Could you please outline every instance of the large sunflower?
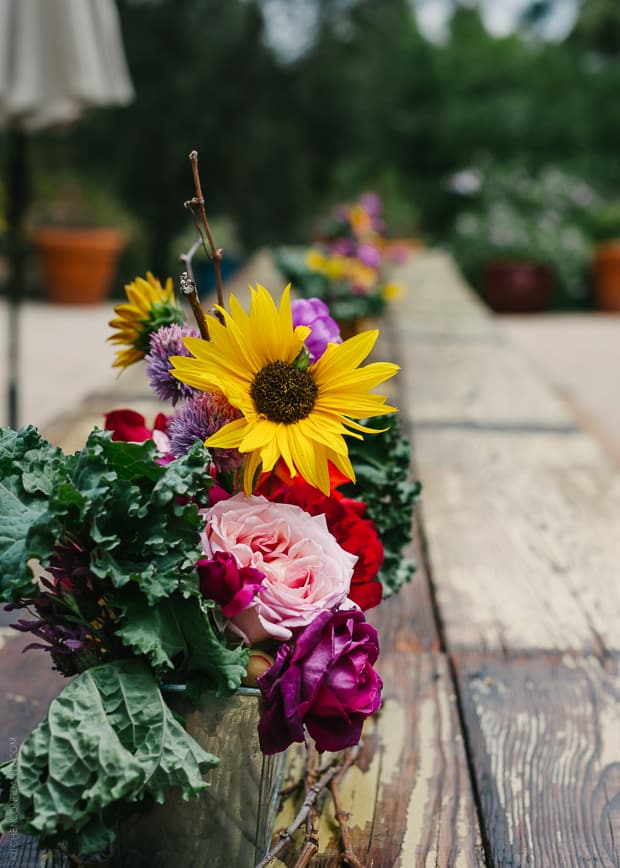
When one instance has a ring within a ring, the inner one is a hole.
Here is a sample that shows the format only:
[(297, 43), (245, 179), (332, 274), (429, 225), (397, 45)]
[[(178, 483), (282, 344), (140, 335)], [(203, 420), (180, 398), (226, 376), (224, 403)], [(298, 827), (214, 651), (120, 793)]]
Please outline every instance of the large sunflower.
[(330, 344), (317, 362), (308, 366), (303, 342), (311, 330), (305, 325), (293, 329), (289, 288), (285, 289), (278, 308), (265, 288), (260, 285), (251, 291), (250, 313), (246, 313), (234, 296), (230, 297), (230, 313), (218, 307), (222, 320), (208, 315), (209, 342), (196, 338), (185, 338), (185, 345), (194, 357), (172, 356), (173, 376), (199, 390), (221, 393), (243, 416), (226, 425), (204, 442), (207, 447), (234, 448), (247, 455), (244, 476), (244, 491), (251, 493), (256, 472), (262, 464), (262, 471), (270, 471), (281, 457), (293, 477), (298, 474), (327, 495), (330, 488), (328, 462), (332, 462), (348, 479), (355, 480), (344, 433), (362, 439), (360, 433), (378, 433), (355, 422), (353, 418), (368, 418), (397, 410), (385, 404), (385, 396), (371, 394), (368, 390), (394, 375), (400, 368), (394, 364), (377, 362), (358, 368), (374, 346), (379, 331), (368, 331), (339, 344)]
[(114, 309), (116, 316), (109, 324), (116, 332), (107, 338), (109, 342), (126, 346), (118, 351), (112, 367), (126, 367), (142, 359), (150, 350), (150, 335), (161, 327), (175, 323), (182, 324), (184, 320), (183, 312), (175, 302), (172, 279), (168, 278), (164, 286), (148, 271), (145, 279), (140, 277), (125, 286), (128, 303), (119, 304)]

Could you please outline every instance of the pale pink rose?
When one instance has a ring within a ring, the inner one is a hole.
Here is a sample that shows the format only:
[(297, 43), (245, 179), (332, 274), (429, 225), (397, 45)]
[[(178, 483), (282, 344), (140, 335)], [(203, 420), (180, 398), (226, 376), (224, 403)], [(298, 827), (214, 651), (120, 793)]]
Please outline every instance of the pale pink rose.
[(341, 604), (347, 597), (357, 557), (345, 551), (330, 533), (323, 515), (312, 516), (296, 505), (270, 502), (264, 497), (239, 494), (221, 501), (205, 511), (206, 527), (201, 539), (206, 557), (213, 557), (218, 550), (233, 554), (239, 567), (251, 567), (265, 574), (263, 584), (249, 606), (231, 619), (231, 623), (251, 645), (272, 636), (282, 641), (291, 638), (293, 630), (309, 624), (320, 611), (333, 609)]

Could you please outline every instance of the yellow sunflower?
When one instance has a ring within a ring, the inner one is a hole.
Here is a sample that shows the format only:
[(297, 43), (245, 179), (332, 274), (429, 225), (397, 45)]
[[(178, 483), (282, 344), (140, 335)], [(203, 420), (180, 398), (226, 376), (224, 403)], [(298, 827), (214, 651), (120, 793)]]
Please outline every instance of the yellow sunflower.
[(330, 461), (349, 479), (355, 479), (344, 434), (362, 439), (361, 433), (378, 433), (352, 420), (382, 415), (397, 410), (385, 404), (385, 396), (368, 393), (370, 389), (394, 375), (400, 369), (396, 364), (378, 362), (358, 367), (371, 351), (378, 335), (378, 330), (362, 333), (340, 344), (329, 344), (321, 357), (309, 367), (303, 349), (311, 328), (299, 325), (293, 330), (289, 286), (285, 289), (278, 308), (266, 289), (260, 285), (251, 291), (250, 313), (245, 311), (233, 295), (230, 299), (230, 313), (219, 307), (223, 321), (208, 315), (209, 342), (196, 338), (185, 338), (185, 345), (194, 357), (173, 356), (170, 360), (174, 367), (171, 373), (179, 380), (199, 390), (221, 393), (243, 416), (225, 425), (205, 441), (206, 447), (234, 449), (247, 454), (244, 475), (244, 490), (250, 494), (257, 470), (270, 471), (281, 457), (292, 476), (299, 475), (327, 495), (330, 489), (328, 465)]
[(175, 323), (182, 324), (184, 319), (182, 310), (176, 305), (174, 296), (172, 278), (168, 278), (164, 286), (148, 271), (145, 279), (140, 276), (125, 286), (128, 303), (118, 304), (114, 310), (117, 317), (108, 323), (116, 332), (107, 338), (109, 342), (126, 346), (118, 351), (113, 366), (124, 368), (142, 359), (150, 350), (150, 335), (162, 326)]

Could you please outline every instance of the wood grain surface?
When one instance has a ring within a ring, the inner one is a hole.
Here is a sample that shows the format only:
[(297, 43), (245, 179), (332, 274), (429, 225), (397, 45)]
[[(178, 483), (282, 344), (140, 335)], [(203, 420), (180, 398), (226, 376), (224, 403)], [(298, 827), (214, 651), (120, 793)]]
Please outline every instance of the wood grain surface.
[[(352, 843), (358, 857), (367, 868), (411, 868), (432, 865), (447, 868), (484, 865), (474, 802), (472, 797), (453, 691), (445, 657), (439, 654), (417, 653), (399, 656), (382, 654), (381, 671), (385, 683), (383, 708), (379, 714), (367, 722), (363, 751), (358, 765), (349, 770), (343, 780), (341, 790), (343, 808), (348, 812)], [(311, 862), (312, 868), (336, 868), (341, 865), (339, 834), (330, 797), (326, 795), (320, 802), (319, 853)], [(291, 799), (284, 804), (277, 825), (285, 828), (293, 818), (299, 803)], [(293, 848), (274, 866), (293, 865)]]
[(517, 434), (462, 430), (420, 430), (416, 436), (418, 473), (424, 484), (423, 517), (437, 599), (449, 649), (483, 650), (512, 655), (543, 650), (577, 650), (599, 654), (620, 649), (620, 479), (591, 438), (583, 434)]
[(471, 747), (484, 818), (484, 830), (495, 866), (535, 866), (539, 868), (580, 868), (593, 865), (614, 868), (620, 864), (620, 671), (617, 658), (576, 657), (569, 655), (501, 661), (467, 655), (456, 656), (468, 740)]

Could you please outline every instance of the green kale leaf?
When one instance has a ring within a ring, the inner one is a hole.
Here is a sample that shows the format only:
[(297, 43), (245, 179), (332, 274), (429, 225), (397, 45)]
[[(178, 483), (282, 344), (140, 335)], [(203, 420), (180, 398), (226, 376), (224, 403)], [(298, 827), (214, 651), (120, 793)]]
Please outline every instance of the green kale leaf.
[(150, 670), (141, 661), (119, 661), (90, 669), (79, 676), (52, 702), (47, 716), (23, 743), (16, 759), (0, 766), (0, 832), (9, 830), (15, 822), (12, 808), (17, 793), (19, 831), (39, 838), (42, 845), (52, 847), (65, 840), (70, 850), (87, 855), (100, 851), (113, 840), (112, 824), (119, 802), (136, 802), (149, 797), (161, 803), (169, 787), (179, 787), (185, 799), (196, 795), (208, 785), (202, 779), (202, 772), (217, 765), (218, 760), (203, 750), (177, 721), (165, 702)]

